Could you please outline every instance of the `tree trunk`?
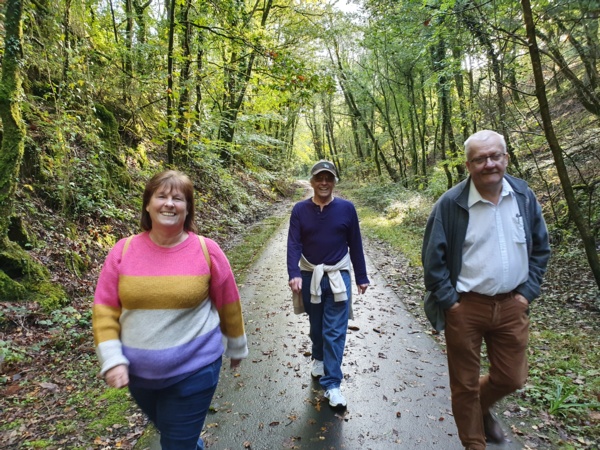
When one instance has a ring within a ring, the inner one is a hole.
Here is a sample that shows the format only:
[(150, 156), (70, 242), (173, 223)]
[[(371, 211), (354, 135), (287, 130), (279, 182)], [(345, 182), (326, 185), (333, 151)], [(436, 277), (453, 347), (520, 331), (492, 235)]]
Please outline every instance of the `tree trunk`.
[(7, 0), (4, 25), (5, 33), (5, 40), (0, 87), (0, 114), (3, 130), (0, 154), (0, 299), (12, 300), (27, 299), (49, 302), (64, 300), (65, 296), (61, 288), (52, 286), (48, 283), (49, 273), (16, 244), (9, 240), (8, 233), (21, 162), (23, 158), (26, 133), (22, 119), (19, 99), (22, 95), (22, 80), (20, 70), (23, 65), (22, 36), (22, 19), (23, 5), (21, 0)]
[(0, 158), (0, 237), (5, 238), (8, 234), (9, 221), (13, 211), (13, 200), (16, 189), (20, 166), (24, 152), (25, 130), (22, 119), (19, 101), (22, 88), (22, 81), (19, 68), (23, 61), (22, 46), (22, 13), (23, 5), (21, 0), (7, 0), (5, 24), (5, 39), (4, 56), (2, 62), (2, 75), (0, 89), (0, 115), (2, 119), (3, 131)]
[(498, 112), (499, 122), (497, 131), (503, 134), (506, 142), (507, 150), (510, 156), (510, 163), (520, 175), (521, 173), (519, 163), (511, 142), (506, 121), (507, 112), (506, 111), (506, 103), (503, 90), (502, 68), (502, 63), (495, 46), (486, 32), (478, 19), (463, 11), (459, 11), (458, 15), (486, 51), (494, 77), (494, 85), (496, 92), (496, 104)]
[(175, 21), (175, 9), (177, 2), (176, 0), (170, 0), (169, 5), (168, 17), (169, 23), (168, 50), (168, 61), (167, 68), (168, 72), (167, 77), (167, 106), (166, 110), (167, 120), (167, 125), (169, 136), (167, 146), (167, 164), (171, 167), (174, 163), (174, 146), (173, 123), (174, 118), (172, 110), (173, 108), (173, 84), (174, 70), (173, 65), (174, 57), (173, 53), (174, 49)]
[(521, 0), (522, 7), (526, 28), (530, 54), (536, 89), (536, 96), (538, 100), (545, 135), (552, 152), (570, 214), (579, 230), (585, 249), (589, 265), (600, 289), (600, 265), (594, 237), (577, 203), (563, 157), (563, 153), (554, 131), (546, 94), (543, 71), (536, 39), (536, 32), (529, 0)]
[(311, 111), (307, 111), (306, 118), (306, 122), (308, 127), (311, 132), (312, 140), (316, 156), (318, 160), (322, 159), (326, 159), (324, 148), (323, 138), (322, 133), (322, 128), (316, 111), (317, 107), (316, 105), (312, 105)]
[(330, 55), (333, 62), (337, 64), (340, 80), (340, 84), (348, 107), (351, 112), (351, 115), (356, 118), (357, 122), (361, 123), (366, 134), (374, 145), (375, 157), (375, 163), (378, 171), (378, 175), (381, 175), (381, 169), (379, 163), (379, 159), (381, 159), (389, 175), (393, 182), (397, 182), (400, 181), (400, 177), (395, 169), (390, 165), (381, 149), (378, 141), (374, 135), (372, 130), (358, 107), (354, 98), (348, 87), (348, 81), (339, 54), (339, 47), (337, 42), (334, 41), (335, 59)]
[(332, 99), (331, 95), (326, 94), (322, 94), (322, 105), (325, 123), (325, 130), (332, 159), (337, 168), (338, 174), (341, 178), (343, 171), (340, 160), (334, 133), (334, 120), (331, 103)]
[(66, 83), (67, 79), (67, 75), (69, 70), (70, 62), (69, 56), (70, 54), (70, 18), (71, 0), (67, 0), (65, 3), (65, 9), (63, 19), (63, 40), (64, 52), (63, 67), (62, 80)]
[(175, 143), (175, 154), (180, 162), (185, 163), (188, 153), (188, 143), (189, 139), (188, 132), (190, 120), (190, 99), (191, 95), (190, 86), (192, 57), (191, 54), (191, 44), (193, 37), (193, 33), (191, 24), (189, 20), (189, 12), (192, 6), (191, 0), (187, 0), (182, 7), (180, 24), (182, 25), (181, 40), (182, 54), (181, 56), (182, 62), (179, 85), (180, 86), (179, 101), (177, 111), (177, 125), (174, 131), (176, 140)]
[[(236, 123), (238, 115), (243, 103), (254, 66), (257, 53), (256, 46), (251, 50), (248, 56), (239, 56), (244, 52), (238, 52), (235, 48), (238, 44), (232, 44), (234, 48), (231, 54), (229, 63), (226, 65), (224, 73), (224, 93), (222, 109), (222, 119), (219, 125), (219, 138), (224, 144), (221, 151), (221, 158), (225, 165), (230, 165), (232, 156), (228, 150), (233, 143)], [(265, 0), (262, 10), (260, 26), (261, 30), (265, 29), (270, 12), (273, 5), (273, 0)], [(243, 8), (243, 2), (240, 2), (240, 7)]]
[(433, 66), (437, 75), (436, 89), (437, 89), (440, 106), (441, 123), (440, 146), (440, 153), (443, 163), (443, 168), (447, 178), (447, 188), (450, 189), (454, 183), (452, 173), (448, 159), (446, 149), (446, 138), (454, 135), (450, 130), (452, 126), (451, 120), (449, 102), (450, 102), (449, 93), (448, 80), (444, 72), (444, 57), (446, 50), (446, 43), (441, 37), (433, 52)]

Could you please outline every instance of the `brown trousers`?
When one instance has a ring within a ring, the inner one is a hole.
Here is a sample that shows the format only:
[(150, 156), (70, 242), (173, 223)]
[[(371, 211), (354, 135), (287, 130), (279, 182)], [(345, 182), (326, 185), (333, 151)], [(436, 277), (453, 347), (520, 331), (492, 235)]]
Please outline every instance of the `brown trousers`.
[[(460, 439), (465, 448), (479, 450), (487, 448), (482, 417), (500, 399), (522, 387), (526, 381), (528, 369), (527, 358), (528, 331), (529, 325), (528, 308), (516, 299), (513, 293), (495, 295), (491, 297), (475, 293), (461, 293), (459, 307), (446, 311), (446, 326), (445, 331), (452, 403), (452, 408)], [(489, 374), (480, 377), (481, 348), (482, 340), (485, 340), (490, 364)]]

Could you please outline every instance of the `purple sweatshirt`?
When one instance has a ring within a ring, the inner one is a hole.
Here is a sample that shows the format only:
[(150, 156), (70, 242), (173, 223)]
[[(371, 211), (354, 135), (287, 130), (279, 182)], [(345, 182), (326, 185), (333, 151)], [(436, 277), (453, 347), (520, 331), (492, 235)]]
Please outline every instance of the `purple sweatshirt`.
[(355, 277), (356, 284), (369, 284), (368, 280), (357, 213), (353, 204), (346, 200), (336, 197), (322, 211), (320, 206), (315, 204), (311, 198), (297, 203), (292, 210), (288, 235), (287, 258), (287, 263), (289, 278), (301, 277), (301, 272), (298, 265), (302, 254), (313, 265), (323, 264), (334, 265), (342, 259), (349, 251)]

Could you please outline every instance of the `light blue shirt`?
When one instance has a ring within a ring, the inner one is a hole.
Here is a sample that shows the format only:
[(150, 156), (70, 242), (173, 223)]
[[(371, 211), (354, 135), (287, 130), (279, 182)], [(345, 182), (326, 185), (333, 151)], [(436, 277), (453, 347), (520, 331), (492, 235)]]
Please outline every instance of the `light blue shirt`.
[(457, 282), (456, 291), (461, 292), (475, 292), (489, 296), (510, 292), (527, 280), (529, 271), (526, 238), (523, 223), (513, 189), (504, 178), (500, 198), (497, 205), (483, 198), (471, 182), (468, 201), (469, 213), (469, 222), (463, 248), (462, 266)]

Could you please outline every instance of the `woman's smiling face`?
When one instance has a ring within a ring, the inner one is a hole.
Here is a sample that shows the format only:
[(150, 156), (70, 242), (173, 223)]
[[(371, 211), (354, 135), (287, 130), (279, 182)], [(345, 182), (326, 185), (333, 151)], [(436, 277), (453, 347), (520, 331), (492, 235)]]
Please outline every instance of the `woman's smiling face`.
[(152, 195), (148, 204), (146, 210), (150, 216), (152, 223), (152, 228), (160, 227), (166, 229), (173, 229), (173, 231), (179, 231), (183, 230), (188, 211), (187, 202), (184, 194), (178, 188), (167, 186), (160, 186)]

